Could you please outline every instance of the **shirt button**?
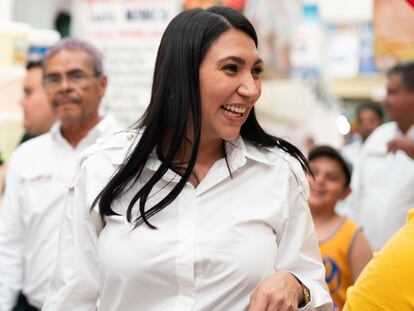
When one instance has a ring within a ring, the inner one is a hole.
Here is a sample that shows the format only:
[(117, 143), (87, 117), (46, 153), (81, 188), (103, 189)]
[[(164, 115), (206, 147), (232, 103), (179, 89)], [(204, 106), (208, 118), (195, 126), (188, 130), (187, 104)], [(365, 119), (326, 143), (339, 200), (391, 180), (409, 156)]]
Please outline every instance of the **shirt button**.
[(204, 277), (204, 273), (199, 271), (197, 272), (196, 272), (195, 276), (197, 276), (195, 277), (199, 279)]
[(103, 139), (105, 138), (100, 137), (96, 140), (96, 144), (100, 145), (103, 144), (105, 140)]
[(127, 140), (130, 141), (132, 141), (134, 138), (135, 137), (134, 134), (128, 134), (127, 136)]

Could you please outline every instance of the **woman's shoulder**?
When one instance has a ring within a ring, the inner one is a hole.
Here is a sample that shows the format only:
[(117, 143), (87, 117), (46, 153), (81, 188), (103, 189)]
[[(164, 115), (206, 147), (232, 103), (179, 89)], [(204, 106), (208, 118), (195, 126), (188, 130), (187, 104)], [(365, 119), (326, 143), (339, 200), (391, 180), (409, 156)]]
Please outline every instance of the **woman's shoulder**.
[(298, 159), (286, 151), (277, 146), (269, 147), (258, 147), (248, 142), (245, 142), (246, 148), (249, 152), (254, 153), (252, 152), (259, 153), (262, 158), (272, 167), (275, 169), (275, 173), (281, 174), (279, 173), (285, 172), (293, 181), (295, 185), (300, 187), (307, 197), (309, 192), (309, 188), (305, 173)]
[(135, 130), (129, 130), (127, 131), (121, 131), (104, 138), (98, 138), (96, 142), (81, 153), (77, 160), (76, 167), (70, 185), (72, 188), (78, 180), (84, 180), (90, 183), (95, 183), (100, 184), (102, 180), (106, 181), (123, 162), (138, 141), (141, 134)]
[(78, 160), (78, 164), (81, 166), (86, 163), (91, 164), (103, 163), (107, 162), (116, 165), (122, 164), (129, 153), (133, 148), (135, 146), (141, 135), (141, 132), (137, 130), (127, 130), (118, 132), (110, 136), (103, 138), (98, 138), (95, 143), (89, 147), (79, 156)]

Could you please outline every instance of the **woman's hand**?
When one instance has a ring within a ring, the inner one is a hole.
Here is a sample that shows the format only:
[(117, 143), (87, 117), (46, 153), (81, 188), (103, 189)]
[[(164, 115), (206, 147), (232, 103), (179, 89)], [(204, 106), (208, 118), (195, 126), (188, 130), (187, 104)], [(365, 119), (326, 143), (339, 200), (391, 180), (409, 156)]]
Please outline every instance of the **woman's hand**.
[(248, 311), (293, 311), (298, 310), (298, 305), (303, 299), (303, 291), (302, 286), (297, 278), (291, 273), (284, 271), (276, 272), (264, 279), (255, 289), (250, 298), (250, 305)]

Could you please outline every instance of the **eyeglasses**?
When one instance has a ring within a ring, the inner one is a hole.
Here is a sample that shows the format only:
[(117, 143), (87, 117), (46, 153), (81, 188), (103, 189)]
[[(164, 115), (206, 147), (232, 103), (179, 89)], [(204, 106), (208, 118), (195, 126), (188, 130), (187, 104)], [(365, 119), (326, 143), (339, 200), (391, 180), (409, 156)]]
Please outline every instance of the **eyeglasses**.
[(71, 84), (79, 87), (85, 85), (90, 79), (95, 78), (100, 75), (96, 74), (92, 76), (81, 70), (77, 69), (68, 72), (64, 75), (63, 76), (59, 74), (48, 74), (43, 77), (43, 84), (45, 88), (45, 89), (52, 90), (57, 89), (62, 83), (65, 78), (64, 77), (66, 76), (67, 81), (71, 83)]

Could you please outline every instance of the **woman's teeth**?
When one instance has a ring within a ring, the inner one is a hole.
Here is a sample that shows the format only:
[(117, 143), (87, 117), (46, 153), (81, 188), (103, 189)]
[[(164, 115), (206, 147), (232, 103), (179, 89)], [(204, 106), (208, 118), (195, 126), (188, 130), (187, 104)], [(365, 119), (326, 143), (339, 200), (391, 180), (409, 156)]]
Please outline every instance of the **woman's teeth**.
[(243, 107), (231, 105), (223, 105), (222, 108), (231, 115), (235, 116), (239, 116), (243, 115), (246, 111), (246, 107)]

